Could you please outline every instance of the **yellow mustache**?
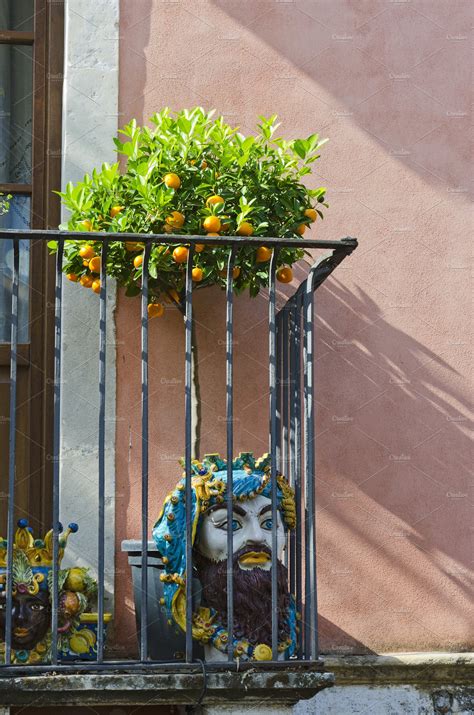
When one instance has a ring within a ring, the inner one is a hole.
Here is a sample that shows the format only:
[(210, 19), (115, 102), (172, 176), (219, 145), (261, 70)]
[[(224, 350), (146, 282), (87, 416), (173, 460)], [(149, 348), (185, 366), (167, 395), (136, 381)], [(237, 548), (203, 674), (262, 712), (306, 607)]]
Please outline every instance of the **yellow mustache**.
[(250, 565), (253, 564), (261, 564), (266, 563), (272, 559), (266, 552), (259, 552), (251, 551), (246, 553), (238, 559), (241, 563)]

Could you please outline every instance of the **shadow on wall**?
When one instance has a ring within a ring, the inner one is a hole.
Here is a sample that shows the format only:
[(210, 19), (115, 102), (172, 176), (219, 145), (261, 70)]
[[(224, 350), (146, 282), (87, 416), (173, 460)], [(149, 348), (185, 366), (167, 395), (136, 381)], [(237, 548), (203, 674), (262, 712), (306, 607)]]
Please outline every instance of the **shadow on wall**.
[(319, 646), (322, 657), (327, 653), (342, 655), (363, 654), (373, 654), (376, 652), (369, 648), (362, 642), (353, 637), (348, 633), (340, 628), (334, 623), (323, 616), (319, 614), (318, 618), (319, 636)]
[[(334, 632), (324, 618), (321, 628), (321, 649), (352, 646), (360, 653), (357, 639), (370, 643), (377, 620), (398, 618), (399, 637), (414, 624), (415, 631), (424, 631), (429, 648), (445, 647), (450, 638), (442, 624), (439, 629), (435, 618), (453, 624), (452, 645), (465, 649), (470, 638), (467, 611), (473, 583), (470, 575), (469, 516), (468, 494), (472, 452), (469, 434), (469, 402), (461, 376), (440, 356), (412, 337), (411, 333), (423, 335), (423, 324), (413, 315), (410, 333), (394, 324), (399, 311), (384, 313), (363, 289), (344, 285), (333, 277), (317, 295), (317, 432), (318, 534), (320, 611), (343, 627), (346, 613), (362, 617), (360, 632), (339, 644), (332, 642)], [(397, 645), (388, 632), (385, 650)]]
[[(436, 353), (411, 335), (423, 335), (424, 322), (414, 314), (406, 325), (410, 309), (383, 311), (365, 291), (338, 277), (331, 278), (316, 294), (317, 345), (316, 349), (318, 562), (321, 647), (323, 651), (369, 652), (376, 642), (379, 650), (419, 647), (424, 642), (430, 648), (457, 647), (464, 651), (469, 640), (468, 610), (471, 590), (468, 495), (472, 450), (469, 433), (469, 402), (461, 375), (443, 358), (444, 344)], [(237, 347), (242, 357), (260, 358), (255, 382), (245, 396), (237, 395), (239, 413), (244, 422), (238, 434), (238, 446), (259, 442), (264, 446), (268, 394), (261, 395), (266, 345), (260, 334), (267, 315), (264, 301), (256, 301), (252, 315), (257, 326), (246, 333), (246, 347)], [(251, 426), (253, 413), (258, 412), (258, 421)], [(257, 424), (261, 423), (259, 439), (255, 440)], [(214, 445), (221, 443), (213, 432)], [(349, 261), (357, 262), (357, 252)]]
[[(312, 106), (327, 113), (328, 121), (318, 129), (324, 134), (330, 125), (342, 117), (355, 122), (386, 151), (428, 182), (440, 186), (444, 183), (467, 190), (466, 178), (472, 161), (466, 142), (470, 120), (470, 103), (469, 90), (471, 75), (468, 38), (471, 14), (471, 4), (462, 0), (448, 4), (439, 2), (367, 3), (314, 1), (237, 3), (232, 0), (212, 0), (212, 4), (234, 19), (242, 33), (238, 38), (242, 45), (242, 77), (246, 74), (246, 62), (250, 69), (261, 62), (269, 81), (258, 85), (261, 111), (274, 112), (276, 86), (289, 105), (303, 108), (306, 114)], [(356, 163), (361, 148), (349, 146), (346, 166)]]
[[(390, 502), (390, 511), (401, 517), (407, 517), (407, 493), (400, 492), (400, 477), (394, 482), (394, 471), (402, 464), (407, 471), (412, 471), (412, 483), (421, 480), (432, 493), (432, 498), (462, 499), (463, 493), (456, 493), (465, 488), (472, 466), (468, 416), (471, 402), (460, 380), (458, 389), (441, 377), (443, 371), (460, 376), (444, 359), (395, 325), (380, 313), (374, 301), (360, 287), (355, 293), (333, 277), (325, 290), (319, 313), (318, 400), (321, 430), (317, 440), (320, 446), (325, 432), (331, 431), (332, 457), (347, 465), (344, 452), (354, 448), (354, 444), (342, 437), (337, 438), (337, 429), (328, 423), (328, 410), (333, 413), (334, 405), (329, 404), (335, 393), (327, 379), (330, 375), (323, 365), (330, 361), (335, 368), (333, 372), (339, 383), (338, 400), (346, 403), (347, 410), (340, 419), (367, 437), (371, 451), (369, 468), (378, 476), (374, 482), (365, 474), (365, 464), (354, 465), (354, 473), (348, 476), (368, 495)], [(428, 544), (469, 565), (469, 551), (464, 552), (459, 540), (446, 541), (446, 534), (453, 528), (452, 515), (446, 514), (444, 528), (422, 535), (429, 525), (423, 519), (418, 523), (419, 539), (412, 538), (421, 549)], [(334, 304), (343, 307), (346, 322), (352, 318), (365, 321), (365, 327), (353, 330), (351, 340), (342, 339), (343, 315), (336, 315), (337, 332), (325, 320), (326, 308), (334, 320)], [(412, 509), (417, 509), (417, 497), (426, 506), (427, 493), (420, 485), (420, 494), (412, 493)], [(356, 373), (364, 394), (351, 396), (351, 384)], [(399, 427), (388, 433), (383, 422), (384, 413)], [(323, 458), (320, 468), (326, 474), (330, 473), (330, 464)], [(449, 511), (449, 501), (438, 506), (439, 510)], [(380, 468), (376, 458), (378, 453), (385, 457)], [(330, 415), (331, 422), (338, 426), (338, 415)], [(360, 445), (355, 446), (357, 457), (362, 451)], [(381, 477), (380, 472), (388, 472), (387, 477)]]

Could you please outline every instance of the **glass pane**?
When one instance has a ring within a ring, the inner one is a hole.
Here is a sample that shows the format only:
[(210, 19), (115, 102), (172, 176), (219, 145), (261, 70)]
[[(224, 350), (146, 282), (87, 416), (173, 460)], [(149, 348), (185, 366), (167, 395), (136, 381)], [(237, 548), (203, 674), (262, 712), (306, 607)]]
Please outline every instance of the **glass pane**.
[[(13, 246), (11, 240), (0, 239), (0, 343), (9, 343), (11, 335), (11, 293), (13, 262)], [(25, 343), (29, 341), (29, 288), (28, 284), (29, 278), (29, 240), (20, 240), (20, 271), (19, 304), (18, 339), (19, 343)], [(0, 217), (0, 228), (28, 228), (30, 224), (30, 197), (16, 194), (10, 201), (10, 209), (8, 213)]]
[(31, 183), (32, 149), (32, 46), (0, 45), (0, 183)]
[(0, 0), (0, 30), (6, 30), (26, 32), (33, 32), (34, 7), (34, 0)]

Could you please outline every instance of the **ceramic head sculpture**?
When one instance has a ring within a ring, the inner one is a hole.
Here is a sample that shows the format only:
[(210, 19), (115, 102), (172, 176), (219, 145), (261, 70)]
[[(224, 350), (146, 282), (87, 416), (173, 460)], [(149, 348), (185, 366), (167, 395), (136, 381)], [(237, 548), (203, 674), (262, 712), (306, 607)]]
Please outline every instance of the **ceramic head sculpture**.
[[(53, 550), (53, 532), (49, 531), (43, 539), (35, 539), (26, 519), (20, 519), (14, 539), (12, 577), (12, 662), (21, 664), (46, 662), (50, 659), (51, 637), (51, 605)], [(96, 590), (96, 583), (88, 574), (88, 569), (78, 567), (58, 571), (58, 652), (69, 653), (80, 626), (80, 618), (89, 604), (89, 600)], [(0, 641), (0, 656), (5, 649), (7, 541), (0, 538)], [(67, 530), (59, 535), (59, 548), (58, 561), (60, 566), (69, 535), (79, 530), (76, 524), (70, 524)]]
[[(233, 561), (234, 607), (233, 656), (242, 660), (271, 660), (271, 586), (272, 530), (270, 468), (270, 457), (266, 455), (256, 461), (251, 453), (242, 453), (232, 464), (233, 484)], [(192, 465), (192, 527), (194, 576), (199, 580), (201, 588), (201, 603), (194, 606), (193, 623), (193, 637), (205, 645), (206, 659), (219, 660), (227, 657), (228, 642), (227, 623), (227, 464), (217, 455), (206, 455), (202, 463), (195, 461)], [(170, 618), (185, 630), (186, 603), (185, 586), (187, 575), (185, 545), (186, 514), (185, 505), (185, 480), (184, 476), (168, 497), (153, 531), (153, 535), (165, 567), (161, 578), (164, 583), (164, 602)], [(294, 600), (288, 591), (287, 570), (282, 561), (287, 531), (294, 528), (296, 519), (294, 494), (283, 475), (277, 475), (277, 562), (278, 576), (279, 648), (280, 658), (294, 654), (296, 642), (296, 616)]]

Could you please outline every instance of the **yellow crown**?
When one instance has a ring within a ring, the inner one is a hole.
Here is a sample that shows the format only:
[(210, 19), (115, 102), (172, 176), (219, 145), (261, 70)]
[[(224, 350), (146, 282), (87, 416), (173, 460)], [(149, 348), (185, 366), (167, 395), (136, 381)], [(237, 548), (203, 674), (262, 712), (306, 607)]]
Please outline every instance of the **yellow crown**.
[[(20, 551), (25, 554), (30, 565), (34, 567), (52, 567), (53, 559), (53, 530), (48, 531), (43, 539), (35, 539), (26, 519), (20, 519), (18, 522), (18, 527), (15, 534), (13, 548), (16, 552)], [(78, 531), (78, 524), (70, 523), (64, 533), (59, 534), (58, 566), (61, 563), (69, 535)], [(6, 567), (7, 563), (7, 540), (0, 538), (0, 567)], [(62, 532), (62, 526), (59, 524), (60, 532)]]

